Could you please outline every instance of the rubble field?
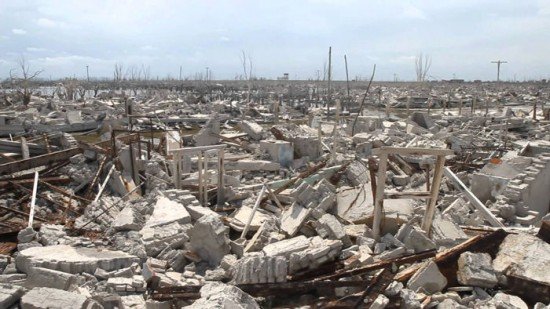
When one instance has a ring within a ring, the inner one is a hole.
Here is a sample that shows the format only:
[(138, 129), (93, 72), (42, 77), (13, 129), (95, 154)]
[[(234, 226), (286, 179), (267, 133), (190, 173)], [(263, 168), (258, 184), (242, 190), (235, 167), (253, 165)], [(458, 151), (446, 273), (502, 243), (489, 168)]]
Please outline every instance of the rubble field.
[(14, 91), (0, 93), (0, 308), (362, 308), (550, 308), (550, 92), (546, 83), (352, 83), (351, 90), (341, 81), (329, 86), (313, 81), (259, 81), (251, 83), (224, 82), (141, 85), (128, 84), (39, 87), (24, 105)]

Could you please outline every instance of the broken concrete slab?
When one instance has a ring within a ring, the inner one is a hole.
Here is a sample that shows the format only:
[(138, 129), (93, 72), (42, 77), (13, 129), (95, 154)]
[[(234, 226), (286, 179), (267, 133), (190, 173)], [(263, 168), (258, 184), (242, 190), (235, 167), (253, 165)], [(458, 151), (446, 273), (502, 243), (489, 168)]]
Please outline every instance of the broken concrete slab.
[(139, 230), (144, 224), (142, 216), (136, 211), (134, 209), (131, 205), (128, 205), (116, 216), (111, 225), (114, 230), (118, 231)]
[(292, 238), (283, 240), (266, 245), (261, 251), (267, 256), (284, 256), (289, 258), (291, 253), (301, 251), (309, 247), (310, 243), (309, 239), (302, 235)]
[(172, 222), (172, 223), (154, 226), (155, 227), (146, 226), (138, 232), (141, 237), (141, 241), (148, 255), (155, 257), (168, 246), (175, 248), (183, 247), (184, 244), (189, 238), (188, 234), (193, 225), (189, 224), (181, 224), (177, 222)]
[(39, 267), (33, 267), (29, 270), (27, 279), (25, 282), (24, 286), (30, 289), (37, 287), (49, 287), (67, 291), (76, 288), (79, 283), (79, 276), (72, 274), (50, 269)]
[(191, 217), (183, 205), (177, 202), (171, 200), (165, 197), (159, 197), (156, 203), (152, 214), (147, 221), (145, 225), (147, 227), (153, 227), (168, 224), (173, 222), (177, 222), (181, 224), (191, 223)]
[(40, 287), (31, 290), (21, 298), (21, 307), (24, 309), (63, 309), (67, 308), (84, 309), (99, 309), (104, 308), (99, 303), (83, 295), (52, 288)]
[(501, 244), (492, 265), (497, 274), (504, 274), (509, 267), (513, 266), (514, 275), (523, 277), (549, 285), (550, 285), (550, 273), (539, 271), (542, 269), (550, 269), (550, 244), (549, 244), (537, 237), (526, 233), (520, 233), (518, 234), (511, 234), (506, 237)]
[(301, 206), (294, 202), (290, 207), (283, 211), (281, 218), (281, 230), (291, 237), (293, 237), (300, 229), (309, 215), (312, 209), (305, 208)]
[(273, 216), (268, 213), (258, 208), (253, 214), (253, 209), (247, 206), (243, 206), (237, 210), (229, 216), (230, 226), (237, 231), (242, 231), (247, 223), (251, 215), (253, 215), (252, 220), (249, 227), (249, 231), (257, 231), (264, 221), (268, 220)]
[(247, 171), (279, 171), (281, 168), (281, 164), (274, 162), (264, 160), (243, 159), (236, 161), (229, 161), (225, 162), (225, 170), (230, 171), (236, 170)]
[(218, 266), (223, 257), (230, 252), (229, 239), (229, 233), (228, 228), (224, 225), (219, 216), (214, 216), (208, 215), (200, 218), (191, 229), (189, 232), (190, 242), (190, 246), (193, 251), (200, 256), (203, 260), (208, 262), (212, 266)]
[(219, 308), (260, 309), (260, 307), (252, 297), (238, 288), (234, 286), (218, 282), (208, 282), (200, 289), (201, 298), (197, 300), (191, 305), (183, 307), (181, 308), (192, 309)]
[(463, 285), (487, 288), (492, 288), (497, 285), (498, 281), (492, 266), (492, 260), (489, 254), (485, 253), (480, 253), (464, 252), (459, 256), (458, 263), (457, 280)]
[(263, 138), (263, 130), (262, 126), (261, 126), (255, 122), (251, 121), (244, 120), (239, 123), (240, 128), (243, 132), (247, 133), (250, 138), (257, 141)]
[(286, 277), (288, 272), (287, 259), (283, 256), (271, 256), (254, 255), (250, 256), (246, 256), (236, 262), (232, 269), (233, 283), (238, 284), (273, 283), (278, 282), (286, 282)]
[(407, 287), (412, 290), (416, 292), (420, 292), (428, 294), (433, 294), (439, 292), (445, 288), (447, 284), (447, 280), (440, 271), (436, 263), (430, 261), (419, 269), (409, 280)]
[(25, 290), (23, 287), (15, 285), (7, 284), (0, 284), (0, 308), (10, 308), (15, 305), (24, 294)]
[(285, 141), (277, 140), (264, 140), (260, 142), (260, 151), (268, 154), (274, 162), (278, 162), (281, 166), (285, 167), (289, 167), (292, 165), (294, 158), (294, 147), (293, 143)]
[(57, 245), (45, 247), (35, 247), (24, 250), (19, 253), (15, 260), (16, 264), (18, 270), (28, 274), (32, 267), (41, 267), (49, 269), (62, 271), (67, 273), (76, 274), (85, 272), (90, 273), (94, 273), (97, 267), (105, 270), (110, 271), (128, 267), (134, 263), (139, 261), (138, 257), (119, 251), (105, 250), (101, 250), (94, 248), (78, 248), (65, 245)]

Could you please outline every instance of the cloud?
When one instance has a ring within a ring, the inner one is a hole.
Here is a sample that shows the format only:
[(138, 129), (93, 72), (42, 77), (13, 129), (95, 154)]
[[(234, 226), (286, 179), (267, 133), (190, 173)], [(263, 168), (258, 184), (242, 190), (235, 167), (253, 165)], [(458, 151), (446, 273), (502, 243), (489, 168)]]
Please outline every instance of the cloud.
[(145, 45), (139, 48), (144, 51), (152, 51), (157, 50), (157, 48), (153, 46), (149, 45)]
[(229, 42), (230, 40), (230, 38), (225, 36), (221, 36), (223, 37), (220, 37), (220, 41), (225, 42)]
[(28, 32), (26, 30), (17, 28), (13, 28), (15, 29), (12, 29), (12, 33), (18, 35), (24, 35)]
[(40, 18), (36, 20), (36, 24), (41, 27), (48, 28), (62, 27), (65, 26), (65, 23), (53, 20), (46, 18)]
[(402, 13), (404, 17), (414, 19), (426, 20), (427, 18), (425, 12), (411, 4), (405, 4)]
[(48, 51), (48, 49), (39, 47), (28, 47), (25, 49), (29, 52), (43, 52)]

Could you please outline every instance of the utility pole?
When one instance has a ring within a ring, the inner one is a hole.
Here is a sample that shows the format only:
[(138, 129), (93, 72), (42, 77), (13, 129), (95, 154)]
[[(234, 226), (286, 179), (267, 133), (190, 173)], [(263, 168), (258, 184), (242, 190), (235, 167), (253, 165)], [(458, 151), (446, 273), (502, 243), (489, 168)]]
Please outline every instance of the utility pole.
[(347, 97), (345, 105), (347, 109), (348, 111), (349, 109), (350, 101), (351, 101), (349, 81), (348, 70), (347, 56), (345, 54), (344, 56), (346, 73), (346, 79), (347, 93)]
[(182, 78), (182, 67), (180, 64), (179, 71), (179, 79), (181, 82)]
[(496, 60), (498, 61), (493, 61), (490, 63), (496, 63), (497, 65), (497, 84), (500, 80), (500, 68), (501, 64), (506, 63), (508, 62), (506, 61)]
[(87, 79), (88, 83), (90, 81), (89, 74), (89, 67), (90, 66), (86, 65), (86, 69)]
[(209, 68), (210, 67), (206, 67), (206, 76), (205, 80), (208, 82)]
[(327, 102), (327, 120), (328, 120), (330, 112), (330, 108), (331, 90), (331, 47), (329, 47), (329, 56), (328, 73), (328, 77)]

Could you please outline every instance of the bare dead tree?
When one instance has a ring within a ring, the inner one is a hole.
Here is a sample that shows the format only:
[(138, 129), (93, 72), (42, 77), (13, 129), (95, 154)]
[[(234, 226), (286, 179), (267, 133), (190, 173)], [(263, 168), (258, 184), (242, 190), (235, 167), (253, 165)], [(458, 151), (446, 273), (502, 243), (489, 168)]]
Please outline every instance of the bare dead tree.
[(115, 63), (113, 75), (113, 78), (114, 82), (118, 82), (122, 81), (123, 77), (123, 64), (119, 63)]
[(376, 64), (374, 64), (372, 74), (371, 76), (362, 100), (359, 110), (356, 116), (355, 117), (352, 127), (352, 136), (355, 135), (355, 129), (356, 125), (359, 115), (361, 115), (362, 114), (365, 102), (371, 86), (376, 70)]
[(247, 61), (246, 54), (244, 50), (242, 50), (241, 60), (243, 68), (244, 76), (245, 80), (249, 79), (248, 78), (247, 65)]
[(416, 56), (415, 61), (416, 77), (417, 75), (417, 82), (422, 82), (426, 80), (426, 77), (430, 69), (432, 62), (432, 58), (428, 55), (424, 55), (421, 53)]
[[(252, 69), (253, 67), (252, 60), (249, 54), (248, 58), (244, 50), (242, 50), (241, 62), (242, 62), (245, 80), (249, 81), (248, 82), (248, 87), (247, 102), (250, 102), (251, 88), (252, 88), (251, 84), (252, 76)], [(248, 72), (247, 69), (247, 61), (248, 63)]]
[(37, 76), (43, 72), (42, 70), (31, 72), (30, 67), (25, 58), (21, 56), (18, 62), (20, 73), (20, 78), (18, 75), (14, 75), (13, 72), (15, 70), (10, 70), (10, 79), (16, 90), (16, 91), (22, 98), (23, 105), (26, 106), (30, 103), (31, 97), (34, 90), (32, 82)]
[(146, 66), (143, 64), (142, 63), (141, 70), (143, 73), (143, 79), (146, 81), (150, 80), (150, 67), (148, 66)]

